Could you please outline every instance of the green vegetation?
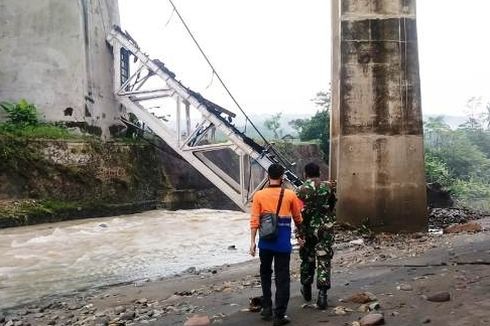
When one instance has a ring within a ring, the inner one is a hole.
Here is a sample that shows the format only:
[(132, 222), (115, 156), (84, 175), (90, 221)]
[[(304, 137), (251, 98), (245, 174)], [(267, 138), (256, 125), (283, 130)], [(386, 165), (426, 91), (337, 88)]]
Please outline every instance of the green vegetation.
[(70, 139), (83, 138), (82, 136), (78, 136), (73, 134), (69, 130), (64, 127), (50, 124), (40, 124), (33, 126), (28, 126), (20, 128), (16, 127), (13, 128), (11, 124), (0, 124), (0, 135), (8, 135), (25, 138), (38, 139)]
[(289, 125), (293, 127), (297, 132), (301, 141), (312, 141), (314, 140), (319, 141), (321, 148), (324, 154), (324, 159), (328, 162), (330, 134), (330, 116), (331, 96), (330, 92), (320, 91), (313, 100), (319, 108), (315, 115), (308, 119), (296, 119), (289, 122)]
[(6, 111), (8, 119), (7, 123), (13, 126), (21, 127), (37, 125), (39, 123), (37, 111), (36, 107), (32, 104), (27, 102), (26, 100), (22, 99), (18, 103), (6, 102), (1, 102), (0, 107)]
[(9, 102), (0, 102), (0, 106), (7, 114), (7, 121), (4, 123), (0, 123), (0, 136), (5, 136), (35, 139), (68, 139), (87, 138), (88, 136), (75, 135), (66, 128), (60, 124), (44, 123), (40, 122), (39, 118), (39, 114), (34, 104), (29, 103), (25, 100), (21, 100), (17, 103)]
[(459, 204), (480, 209), (490, 209), (490, 126), (488, 122), (490, 115), (490, 105), (486, 105), (487, 112), (479, 114), (470, 113), (466, 122), (454, 130), (445, 123), (443, 117), (430, 118), (424, 123), (426, 175), (428, 182), (437, 182), (450, 191)]
[(127, 204), (113, 204), (102, 201), (65, 201), (49, 199), (36, 200), (30, 199), (21, 199), (23, 200), (11, 201), (0, 205), (0, 228), (39, 224), (40, 223), (55, 222), (80, 218), (103, 216), (108, 216), (116, 214), (123, 214), (139, 210), (136, 205), (132, 206)]

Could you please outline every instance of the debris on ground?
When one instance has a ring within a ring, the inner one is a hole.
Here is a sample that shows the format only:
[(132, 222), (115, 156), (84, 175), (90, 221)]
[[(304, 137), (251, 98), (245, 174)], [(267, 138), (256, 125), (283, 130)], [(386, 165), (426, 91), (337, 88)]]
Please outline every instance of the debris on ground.
[(365, 304), (371, 302), (378, 300), (377, 299), (375, 295), (369, 292), (362, 292), (354, 294), (353, 295), (347, 298), (339, 300), (342, 302), (347, 302), (361, 304)]
[(474, 233), (481, 232), (483, 229), (481, 225), (475, 222), (468, 222), (470, 223), (460, 224), (454, 224), (446, 228), (442, 231), (446, 234), (457, 233), (464, 233), (462, 232)]

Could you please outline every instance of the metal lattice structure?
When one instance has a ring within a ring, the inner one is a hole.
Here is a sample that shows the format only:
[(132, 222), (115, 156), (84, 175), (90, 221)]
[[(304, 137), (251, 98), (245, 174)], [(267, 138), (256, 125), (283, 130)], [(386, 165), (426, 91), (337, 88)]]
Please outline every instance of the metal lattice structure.
[[(125, 108), (129, 112), (133, 114), (184, 159), (226, 195), (243, 210), (247, 209), (248, 203), (254, 192), (262, 188), (267, 182), (266, 177), (251, 189), (247, 179), (251, 178), (251, 164), (259, 166), (265, 171), (272, 163), (278, 163), (286, 167), (285, 180), (295, 187), (299, 186), (303, 183), (291, 170), (291, 164), (286, 160), (269, 144), (262, 146), (237, 129), (232, 123), (234, 113), (208, 100), (184, 85), (175, 79), (175, 74), (171, 71), (158, 59), (153, 60), (141, 50), (135, 40), (129, 34), (116, 27), (108, 35), (107, 40), (113, 48), (114, 56), (114, 71), (115, 97)], [(175, 126), (172, 128), (143, 105), (143, 101), (149, 101), (163, 98), (174, 99), (176, 112)], [(238, 178), (232, 177), (210, 159), (208, 154), (228, 148), (238, 155), (239, 163)], [(131, 74), (127, 68), (128, 52), (132, 56), (138, 68)], [(191, 110), (197, 111), (202, 119), (193, 129), (191, 123)], [(215, 143), (213, 137), (217, 130), (227, 138), (225, 142)], [(151, 89), (143, 88), (144, 84), (159, 85), (159, 87)], [(183, 112), (186, 119), (181, 119)]]

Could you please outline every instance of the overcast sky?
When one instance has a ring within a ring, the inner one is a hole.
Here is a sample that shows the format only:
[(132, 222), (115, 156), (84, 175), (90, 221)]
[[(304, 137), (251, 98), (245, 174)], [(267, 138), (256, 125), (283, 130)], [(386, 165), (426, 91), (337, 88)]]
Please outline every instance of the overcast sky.
[[(173, 0), (225, 82), (244, 109), (251, 113), (314, 113), (316, 109), (311, 100), (317, 91), (327, 89), (330, 81), (331, 36), (330, 31), (330, 0)], [(419, 53), (424, 114), (463, 115), (466, 101), (471, 97), (484, 97), (484, 101), (490, 100), (490, 6), (490, 0), (418, 0), (417, 4), (418, 16)], [(232, 110), (236, 111), (215, 78), (211, 78), (211, 71), (185, 31), (167, 0), (119, 0), (122, 27), (130, 32), (144, 50), (153, 58), (160, 58), (188, 86)]]

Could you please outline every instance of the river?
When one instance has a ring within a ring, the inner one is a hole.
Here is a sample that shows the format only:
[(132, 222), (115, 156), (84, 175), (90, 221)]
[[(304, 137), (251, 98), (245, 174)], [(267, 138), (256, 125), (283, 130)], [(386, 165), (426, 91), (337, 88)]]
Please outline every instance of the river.
[[(190, 267), (202, 268), (245, 261), (249, 259), (248, 252), (249, 236), (248, 215), (241, 212), (200, 209), (196, 210), (175, 211), (157, 210), (137, 214), (113, 217), (81, 220), (6, 229), (0, 230), (0, 308), (5, 308), (38, 300), (44, 296), (75, 293), (80, 290), (147, 279), (155, 279), (180, 273)], [(234, 245), (236, 250), (228, 249)]]

